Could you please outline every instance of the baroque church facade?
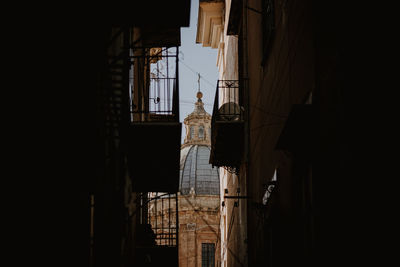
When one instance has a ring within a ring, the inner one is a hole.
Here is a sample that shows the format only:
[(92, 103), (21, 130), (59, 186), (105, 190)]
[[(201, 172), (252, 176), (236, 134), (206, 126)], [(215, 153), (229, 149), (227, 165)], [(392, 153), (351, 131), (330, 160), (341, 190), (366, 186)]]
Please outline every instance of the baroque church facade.
[[(220, 183), (218, 169), (209, 164), (211, 139), (211, 115), (206, 112), (202, 100), (202, 94), (199, 90), (197, 94), (197, 99), (194, 110), (184, 120), (186, 131), (184, 142), (181, 147), (180, 170), (180, 179), (179, 190), (177, 198), (178, 202), (178, 222), (179, 226), (178, 243), (179, 267), (201, 267), (205, 266), (209, 267), (220, 266), (220, 204)], [(150, 218), (155, 217), (155, 212), (160, 213), (166, 207), (161, 207), (159, 203), (156, 207), (150, 207)], [(164, 211), (164, 220), (167, 224), (168, 211)], [(174, 207), (175, 198), (171, 199)]]

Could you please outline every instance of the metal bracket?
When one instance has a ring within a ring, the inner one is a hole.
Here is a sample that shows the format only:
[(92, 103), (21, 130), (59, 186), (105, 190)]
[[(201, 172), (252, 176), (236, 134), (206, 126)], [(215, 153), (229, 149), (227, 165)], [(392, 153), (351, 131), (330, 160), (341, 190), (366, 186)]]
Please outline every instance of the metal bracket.
[(251, 197), (245, 196), (224, 196), (224, 200), (226, 198), (241, 199), (248, 199)]
[(246, 5), (246, 8), (257, 13), (261, 14), (262, 16), (263, 12), (255, 9)]

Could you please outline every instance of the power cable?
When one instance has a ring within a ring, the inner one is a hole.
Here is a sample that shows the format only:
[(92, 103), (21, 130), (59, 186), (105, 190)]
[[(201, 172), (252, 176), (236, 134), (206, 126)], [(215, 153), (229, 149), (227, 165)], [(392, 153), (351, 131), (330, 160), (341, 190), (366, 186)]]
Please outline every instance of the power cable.
[(181, 58), (179, 61), (181, 63), (196, 75), (200, 75), (201, 80), (202, 79), (211, 86), (212, 86), (212, 89), (215, 89), (215, 85), (214, 85), (209, 81), (207, 80), (202, 76), (199, 74), (201, 73), (195, 70), (191, 67), (186, 64)]

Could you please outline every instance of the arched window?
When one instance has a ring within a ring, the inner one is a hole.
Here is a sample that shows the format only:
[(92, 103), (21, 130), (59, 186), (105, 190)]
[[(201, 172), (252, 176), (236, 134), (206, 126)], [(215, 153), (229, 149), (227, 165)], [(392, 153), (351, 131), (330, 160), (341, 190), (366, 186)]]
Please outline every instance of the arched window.
[(194, 131), (194, 126), (191, 126), (190, 129), (190, 139), (193, 139), (194, 137), (195, 132)]
[(204, 139), (204, 127), (203, 126), (199, 126), (199, 131), (198, 136), (199, 134), (199, 139)]

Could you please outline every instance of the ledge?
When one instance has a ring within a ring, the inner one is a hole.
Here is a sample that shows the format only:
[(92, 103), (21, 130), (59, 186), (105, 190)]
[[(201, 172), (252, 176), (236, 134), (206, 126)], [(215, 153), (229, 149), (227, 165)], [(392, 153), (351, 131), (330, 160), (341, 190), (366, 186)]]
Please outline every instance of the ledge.
[(223, 30), (223, 17), (224, 1), (200, 1), (199, 6), (198, 20), (197, 27), (196, 43), (202, 43), (203, 47), (207, 47), (218, 48), (218, 47)]

